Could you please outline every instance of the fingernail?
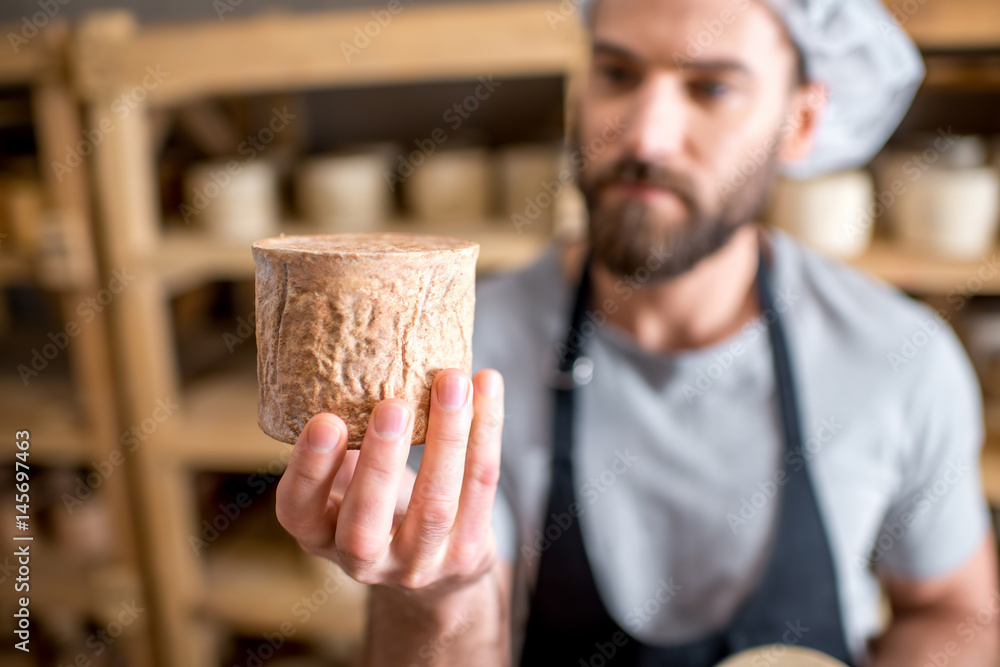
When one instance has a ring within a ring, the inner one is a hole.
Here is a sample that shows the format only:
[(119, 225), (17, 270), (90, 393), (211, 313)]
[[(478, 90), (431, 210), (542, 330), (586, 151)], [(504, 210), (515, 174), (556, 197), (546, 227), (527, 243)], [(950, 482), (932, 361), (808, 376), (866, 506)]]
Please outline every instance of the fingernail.
[(484, 394), (487, 398), (496, 398), (499, 394), (501, 386), (501, 378), (499, 373), (491, 372), (486, 375), (483, 388)]
[(437, 394), (440, 405), (446, 410), (453, 411), (461, 408), (466, 403), (468, 392), (468, 381), (464, 375), (456, 374), (449, 374), (442, 379), (437, 386)]
[(400, 437), (408, 424), (409, 416), (409, 411), (403, 406), (397, 403), (385, 403), (379, 405), (375, 411), (374, 422), (374, 427), (378, 435), (384, 439), (394, 439)]
[(340, 438), (341, 433), (339, 428), (335, 425), (324, 419), (310, 423), (308, 434), (308, 443), (311, 450), (318, 453), (326, 453), (333, 450)]

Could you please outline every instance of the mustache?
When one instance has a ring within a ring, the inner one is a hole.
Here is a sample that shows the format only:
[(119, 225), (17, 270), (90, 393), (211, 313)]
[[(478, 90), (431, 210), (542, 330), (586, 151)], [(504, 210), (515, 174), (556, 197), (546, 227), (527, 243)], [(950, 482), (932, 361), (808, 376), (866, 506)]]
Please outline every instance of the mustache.
[(665, 166), (632, 158), (625, 158), (600, 167), (591, 171), (590, 188), (596, 192), (611, 184), (625, 183), (650, 187), (666, 191), (675, 195), (693, 212), (700, 211), (695, 185), (689, 177)]

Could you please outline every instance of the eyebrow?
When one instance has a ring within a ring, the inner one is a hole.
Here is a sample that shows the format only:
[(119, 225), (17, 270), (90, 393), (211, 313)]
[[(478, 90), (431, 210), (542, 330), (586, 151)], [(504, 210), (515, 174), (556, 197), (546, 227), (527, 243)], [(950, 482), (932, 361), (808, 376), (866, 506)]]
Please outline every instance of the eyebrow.
[[(730, 58), (691, 60), (684, 58), (683, 69), (718, 72), (723, 71), (733, 72), (749, 76), (753, 74), (745, 64), (738, 60)], [(637, 61), (643, 60), (639, 56), (624, 46), (605, 41), (595, 41), (592, 50), (595, 55), (604, 54), (617, 56), (628, 60)]]

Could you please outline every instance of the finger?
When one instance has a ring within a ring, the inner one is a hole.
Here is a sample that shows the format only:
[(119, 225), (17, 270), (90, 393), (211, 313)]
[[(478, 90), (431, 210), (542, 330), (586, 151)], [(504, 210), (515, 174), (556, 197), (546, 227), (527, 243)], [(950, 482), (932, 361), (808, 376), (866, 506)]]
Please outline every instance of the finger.
[(459, 369), (446, 369), (436, 374), (432, 387), (426, 441), (422, 461), (415, 480), (408, 510), (399, 533), (399, 548), (413, 558), (431, 554), (446, 539), (452, 528), (457, 510), (472, 416), (471, 383), (467, 375)]
[(332, 494), (342, 500), (356, 468), (359, 450), (348, 450), (345, 454), (343, 461), (334, 479)]
[(481, 551), (491, 529), (491, 518), (500, 471), (504, 391), (503, 380), (500, 373), (492, 369), (482, 369), (474, 378), (474, 409), (458, 511), (451, 537), (450, 546), (460, 554)]
[[(348, 450), (334, 481), (332, 493), (332, 497), (336, 502), (341, 502), (354, 473), (356, 467), (359, 450)], [(393, 533), (401, 522), (408, 506), (416, 474), (408, 465), (404, 471), (403, 478), (398, 491), (393, 528)]]
[(413, 487), (417, 473), (408, 466), (405, 469), (403, 478), (397, 498), (396, 507), (392, 531), (394, 537), (401, 526), (410, 502)]
[(276, 514), (281, 525), (305, 547), (321, 547), (333, 543), (335, 527), (328, 517), (328, 503), (334, 478), (337, 474), (345, 455), (348, 431), (343, 421), (337, 416), (330, 414), (317, 414), (309, 420), (296, 442), (287, 467), (279, 482), (276, 492)]
[(352, 479), (348, 485), (338, 516), (336, 538), (336, 546), (343, 556), (356, 561), (353, 565), (361, 569), (371, 568), (381, 557), (389, 543), (394, 511), (409, 452), (413, 422), (412, 407), (402, 399), (392, 398), (381, 401), (375, 408), (369, 419)]

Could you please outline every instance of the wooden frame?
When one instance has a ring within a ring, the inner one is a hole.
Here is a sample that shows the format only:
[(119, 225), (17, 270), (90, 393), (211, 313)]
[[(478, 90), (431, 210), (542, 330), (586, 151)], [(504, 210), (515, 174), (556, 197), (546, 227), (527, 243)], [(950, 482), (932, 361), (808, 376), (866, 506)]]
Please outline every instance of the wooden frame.
[(1000, 5), (993, 0), (882, 0), (900, 27), (908, 32), (922, 49), (995, 49), (1000, 43)]
[[(149, 111), (211, 95), (252, 94), (294, 89), (474, 79), (481, 75), (562, 77), (567, 91), (574, 89), (584, 43), (582, 29), (572, 15), (553, 31), (546, 12), (560, 12), (555, 1), (403, 8), (348, 62), (341, 48), (374, 18), (369, 11), (279, 15), (140, 29), (129, 14), (114, 12), (93, 15), (80, 25), (74, 48), (74, 81), (87, 110), (89, 128), (108, 127), (91, 157), (102, 224), (102, 245), (110, 266), (128, 266), (138, 277), (111, 305), (127, 424), (145, 418), (158, 400), (169, 396), (183, 404), (178, 416), (167, 419), (138, 451), (140, 502), (162, 633), (156, 650), (164, 666), (205, 667), (214, 664), (217, 645), (208, 619), (247, 631), (276, 631), (289, 612), (284, 608), (321, 585), (320, 567), (297, 573), (266, 572), (255, 579), (264, 596), (250, 594), (224, 572), (250, 569), (257, 554), (231, 552), (221, 561), (200, 561), (188, 543), (200, 531), (192, 484), (195, 470), (246, 472), (285, 465), (290, 448), (265, 436), (256, 425), (256, 386), (252, 378), (226, 376), (206, 379), (181, 392), (170, 329), (169, 296), (212, 279), (253, 277), (249, 244), (232, 246), (189, 234), (162, 234)], [(299, 634), (317, 640), (331, 635), (357, 648), (363, 619), (364, 592), (361, 586), (343, 581), (334, 599)], [(479, 232), (498, 246), (493, 265), (531, 256), (542, 246), (539, 239), (524, 239), (485, 227)], [(124, 112), (121, 96), (141, 90), (141, 99)]]
[[(105, 315), (96, 312), (85, 322), (79, 322), (78, 305), (98, 296), (101, 289), (91, 223), (87, 170), (83, 164), (63, 175), (49, 167), (62, 159), (66, 149), (79, 141), (81, 128), (76, 98), (67, 81), (65, 63), (71, 37), (67, 24), (55, 21), (14, 52), (0, 50), (0, 86), (27, 86), (30, 92), (46, 216), (51, 232), (60, 237), (63, 251), (35, 258), (21, 258), (18, 270), (3, 277), (7, 280), (34, 283), (57, 294), (63, 322), (77, 321), (79, 332), (67, 347), (73, 388), (68, 393), (44, 379), (38, 381), (36, 392), (19, 385), (23, 409), (2, 420), (8, 433), (14, 422), (30, 426), (36, 443), (31, 460), (50, 466), (90, 466), (93, 462), (122, 459), (113, 388), (113, 376)], [(145, 605), (140, 563), (135, 538), (127, 472), (124, 468), (106, 478), (97, 492), (106, 498), (114, 533), (114, 562), (97, 572), (72, 573), (57, 561), (49, 563), (50, 572), (38, 572), (38, 601), (63, 610), (69, 600), (77, 600), (79, 609), (87, 612), (99, 623), (111, 623), (122, 602)], [(148, 617), (140, 617), (126, 629), (120, 640), (129, 663), (142, 667), (152, 665)], [(5, 444), (4, 451), (13, 459)]]
[[(366, 10), (319, 14), (271, 14), (245, 19), (230, 18), (223, 22), (149, 28), (138, 32), (125, 15), (106, 16), (102, 26), (86, 33), (87, 39), (81, 43), (77, 70), (81, 93), (88, 99), (117, 94), (122, 85), (139, 85), (157, 66), (164, 75), (162, 83), (148, 93), (150, 105), (167, 105), (202, 96), (348, 85), (365, 85), (476, 78), (481, 75), (525, 76), (562, 75), (580, 55), (581, 33), (572, 15), (553, 30), (546, 13), (561, 10), (552, 2), (536, 2), (492, 3), (479, 6), (447, 5), (404, 8), (376, 30), (367, 25), (377, 20)], [(360, 52), (345, 55), (343, 44)]]

